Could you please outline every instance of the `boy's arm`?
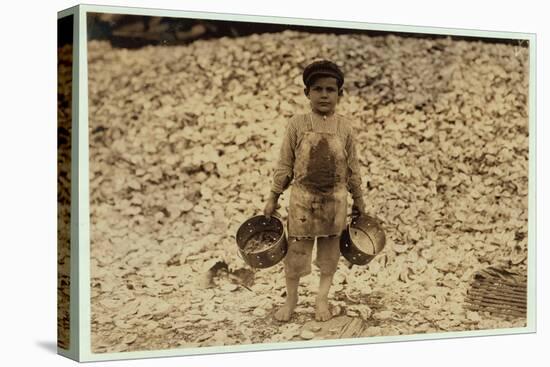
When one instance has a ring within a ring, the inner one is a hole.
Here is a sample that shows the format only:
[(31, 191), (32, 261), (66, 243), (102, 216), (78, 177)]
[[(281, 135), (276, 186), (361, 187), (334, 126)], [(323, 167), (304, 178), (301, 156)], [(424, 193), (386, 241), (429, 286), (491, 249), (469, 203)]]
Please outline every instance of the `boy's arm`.
[(279, 160), (274, 172), (271, 193), (277, 197), (285, 191), (288, 187), (293, 178), (293, 172), (295, 156), (295, 150), (297, 138), (295, 122), (295, 119), (290, 119), (288, 123), (280, 150)]
[(293, 178), (294, 157), (295, 148), (297, 139), (296, 128), (294, 124), (294, 119), (290, 119), (288, 123), (283, 140), (280, 151), (279, 159), (273, 175), (273, 182), (271, 187), (271, 191), (264, 209), (264, 214), (268, 219), (273, 214), (274, 214), (278, 206), (277, 203), (279, 197), (288, 187)]
[(360, 173), (360, 168), (359, 161), (357, 155), (355, 142), (353, 132), (350, 131), (347, 138), (346, 146), (348, 161), (349, 176), (348, 185), (348, 190), (351, 194), (353, 199), (355, 209), (356, 209), (361, 213), (365, 213), (365, 206), (363, 198), (362, 183), (362, 179)]

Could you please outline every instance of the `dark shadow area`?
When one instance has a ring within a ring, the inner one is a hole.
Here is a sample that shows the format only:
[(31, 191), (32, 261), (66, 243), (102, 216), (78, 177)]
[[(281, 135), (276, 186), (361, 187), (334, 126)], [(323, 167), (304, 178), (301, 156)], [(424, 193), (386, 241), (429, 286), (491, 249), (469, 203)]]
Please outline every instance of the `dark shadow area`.
[(528, 47), (528, 40), (522, 40), (481, 37), (455, 36), (419, 33), (383, 31), (315, 26), (308, 26), (287, 24), (230, 21), (184, 18), (160, 17), (116, 14), (90, 13), (87, 20), (88, 24), (88, 39), (109, 40), (114, 47), (129, 48), (137, 48), (149, 45), (171, 45), (186, 44), (199, 39), (203, 40), (224, 37), (235, 38), (254, 34), (273, 33), (288, 31), (294, 31), (310, 33), (337, 34), (349, 34), (368, 35), (372, 37), (382, 37), (391, 34), (402, 37), (424, 38), (433, 39), (450, 38), (454, 40), (465, 40), (495, 43), (516, 44), (524, 47)]
[(51, 353), (57, 354), (57, 345), (55, 341), (37, 341), (36, 344), (37, 345), (43, 349)]
[(68, 16), (58, 19), (57, 24), (58, 24), (57, 35), (57, 43), (59, 49), (66, 45), (73, 45), (73, 31), (74, 15), (68, 15)]

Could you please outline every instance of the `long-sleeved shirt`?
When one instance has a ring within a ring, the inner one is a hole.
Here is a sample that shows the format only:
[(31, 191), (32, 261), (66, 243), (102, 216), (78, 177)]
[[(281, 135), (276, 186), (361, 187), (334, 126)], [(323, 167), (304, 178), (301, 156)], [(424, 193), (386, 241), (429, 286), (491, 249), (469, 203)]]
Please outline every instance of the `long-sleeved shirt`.
[[(294, 177), (295, 150), (297, 146), (307, 130), (309, 125), (307, 120), (310, 118), (310, 114), (292, 116), (288, 123), (280, 151), (279, 161), (275, 169), (271, 191), (277, 194), (280, 194), (287, 189)], [(351, 122), (341, 115), (334, 114), (332, 117), (325, 120), (319, 118), (313, 119), (312, 130), (322, 132), (328, 130), (326, 125), (337, 123), (336, 134), (341, 140), (346, 151), (348, 174), (348, 182), (347, 187), (353, 198), (362, 198), (361, 179)]]

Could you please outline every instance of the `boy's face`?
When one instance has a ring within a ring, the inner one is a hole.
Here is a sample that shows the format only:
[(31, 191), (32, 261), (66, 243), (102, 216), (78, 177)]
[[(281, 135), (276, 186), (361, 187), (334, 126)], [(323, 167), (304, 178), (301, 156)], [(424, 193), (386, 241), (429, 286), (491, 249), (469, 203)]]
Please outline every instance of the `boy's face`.
[(305, 93), (311, 104), (312, 109), (317, 113), (325, 115), (333, 113), (338, 102), (340, 96), (337, 79), (329, 76), (326, 77), (322, 76), (313, 81), (313, 82), (309, 87), (305, 89)]

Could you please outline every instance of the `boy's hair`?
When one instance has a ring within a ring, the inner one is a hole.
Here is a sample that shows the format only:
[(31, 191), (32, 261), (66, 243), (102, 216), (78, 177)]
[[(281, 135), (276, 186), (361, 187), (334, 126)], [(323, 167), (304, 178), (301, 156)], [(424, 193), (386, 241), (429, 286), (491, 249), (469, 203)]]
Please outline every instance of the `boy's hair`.
[(303, 72), (303, 81), (306, 88), (309, 88), (316, 79), (321, 76), (328, 76), (333, 77), (337, 80), (338, 88), (341, 89), (343, 85), (344, 81), (344, 75), (340, 68), (334, 63), (328, 60), (319, 60), (321, 61), (316, 61), (306, 66)]

